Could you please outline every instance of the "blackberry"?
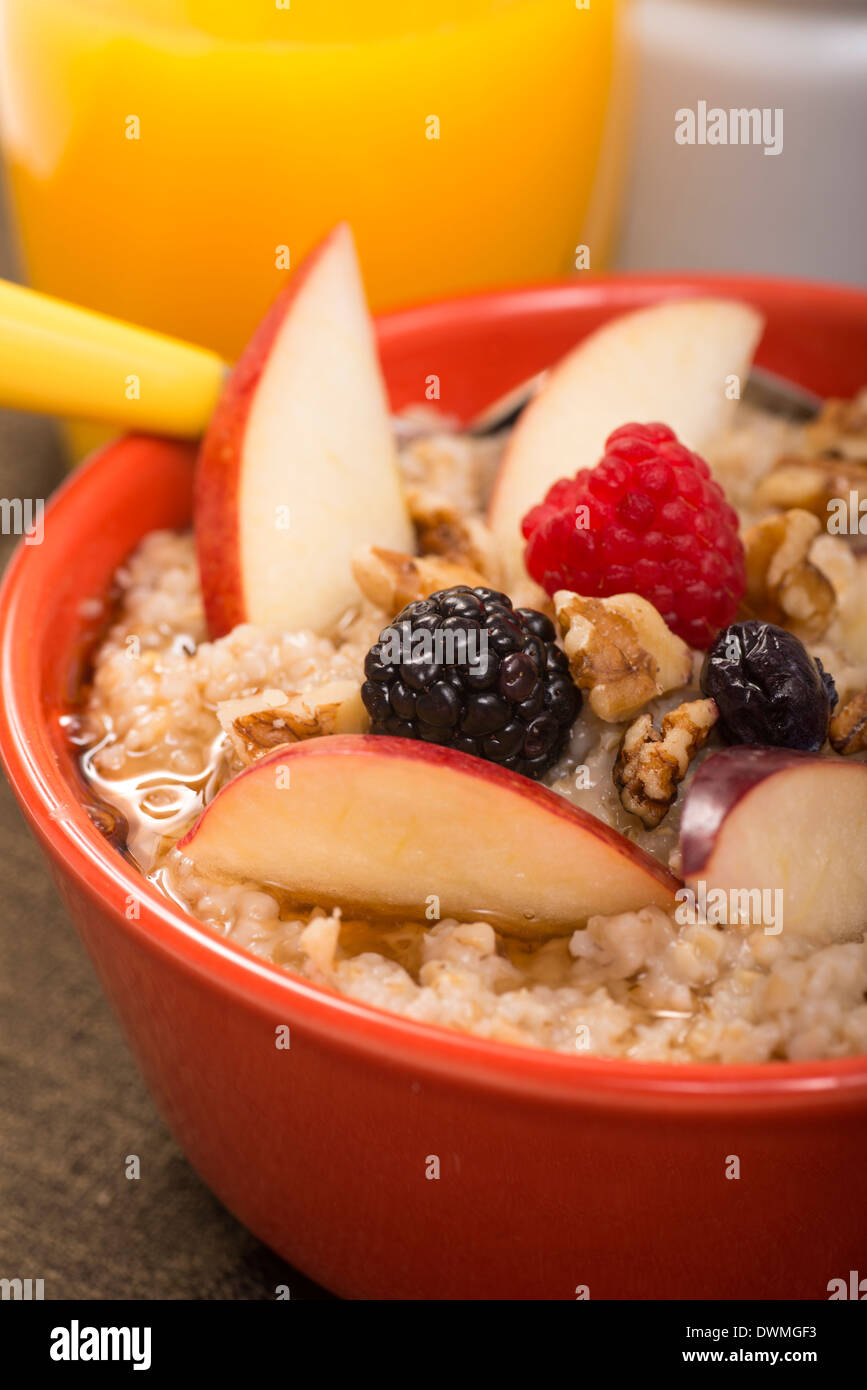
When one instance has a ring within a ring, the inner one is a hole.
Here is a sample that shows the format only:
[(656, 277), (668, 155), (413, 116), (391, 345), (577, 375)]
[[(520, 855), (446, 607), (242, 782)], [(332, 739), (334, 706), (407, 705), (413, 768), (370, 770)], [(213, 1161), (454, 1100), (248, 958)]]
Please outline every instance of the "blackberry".
[(818, 752), (827, 737), (830, 716), (838, 698), (833, 679), (792, 633), (772, 624), (756, 620), (733, 623), (718, 634), (705, 659), (699, 680), (704, 694), (713, 698), (719, 708), (721, 730), (729, 743), (778, 746)]
[(562, 756), (583, 700), (570, 675), (567, 658), (556, 644), (553, 623), (543, 614), (531, 609), (514, 609), (508, 596), (492, 589), (457, 586), (406, 605), (367, 653), (362, 698), (372, 721), (371, 732), (434, 742), (489, 760), (537, 780)]

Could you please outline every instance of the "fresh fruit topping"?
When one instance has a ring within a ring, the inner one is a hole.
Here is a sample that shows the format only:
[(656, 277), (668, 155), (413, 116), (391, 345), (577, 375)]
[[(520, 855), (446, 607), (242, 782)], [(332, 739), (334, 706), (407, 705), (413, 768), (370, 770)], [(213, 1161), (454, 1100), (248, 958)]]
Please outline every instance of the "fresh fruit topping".
[(228, 379), (201, 447), (196, 474), (194, 516), (202, 592), (211, 636), (218, 637), (243, 622), (285, 629), (328, 630), (358, 598), (351, 570), (352, 554), (363, 544), (377, 544), (403, 551), (412, 550), (413, 533), (401, 486), (388, 404), (352, 237), (348, 227), (340, 226), (300, 265), (259, 326)]
[(818, 943), (861, 936), (864, 926), (864, 905), (867, 900), (867, 764), (778, 748), (734, 747), (712, 754), (700, 764), (687, 789), (681, 823), (682, 872), (699, 907), (704, 903), (708, 921), (738, 923), (772, 935), (799, 936)]
[(513, 935), (531, 939), (570, 932), (594, 914), (610, 915), (654, 905), (672, 911), (678, 882), (656, 860), (594, 816), (575, 807), (558, 794), (491, 763), (446, 748), (402, 739), (361, 735), (308, 740), (265, 756), (224, 786), (177, 848), (203, 871), (216, 876), (278, 885), (299, 905), (340, 906), (351, 912), (430, 923), (450, 916), (471, 922), (481, 917)]
[(556, 644), (554, 626), (545, 615), (530, 609), (514, 609), (507, 595), (484, 587), (457, 586), (406, 605), (367, 653), (362, 698), (372, 720), (371, 732), (446, 745), (537, 779), (562, 757), (582, 699), (570, 676), (568, 659)]
[(543, 502), (529, 510), (521, 526), (527, 542), (525, 557), (528, 572), (549, 594), (565, 588), (591, 598), (632, 591), (644, 596), (659, 610), (670, 629), (693, 647), (707, 649), (716, 632), (732, 620), (745, 587), (744, 553), (738, 533), (738, 520), (703, 459), (680, 444), (669, 426), (657, 424), (626, 424), (607, 437), (604, 457), (593, 469), (581, 469), (573, 479), (562, 479), (550, 488)]
[(589, 691), (589, 704), (594, 713), (605, 721), (617, 722), (631, 718), (655, 697), (686, 684), (692, 673), (692, 655), (688, 646), (668, 628), (658, 610), (638, 594), (619, 594), (603, 599), (588, 599), (565, 590), (554, 594), (555, 611), (574, 682), (580, 689)]
[[(664, 420), (690, 448), (702, 451), (724, 428), (736, 404), (725, 386), (733, 378), (744, 382), (763, 322), (750, 306), (722, 299), (674, 300), (617, 316), (580, 342), (549, 373), (542, 390), (522, 414), (506, 446), (491, 499), (489, 517), (505, 568), (505, 586), (511, 591), (524, 574), (520, 519), (556, 480), (592, 466), (599, 458), (605, 438), (625, 420)], [(637, 588), (633, 582), (620, 582), (616, 589)], [(554, 587), (582, 588), (568, 580)]]
[(624, 809), (638, 816), (647, 829), (653, 829), (661, 823), (676, 798), (678, 788), (696, 755), (704, 745), (718, 719), (718, 711), (713, 699), (703, 699), (684, 703), (663, 717), (660, 735), (654, 728), (650, 714), (642, 714), (624, 734), (613, 770), (613, 779)]
[(830, 716), (838, 698), (832, 677), (825, 672), (820, 661), (811, 657), (799, 639), (785, 629), (755, 619), (733, 624), (719, 634), (704, 661), (700, 679), (702, 692), (715, 700), (720, 712), (720, 728), (729, 743), (766, 745), (812, 751), (818, 751), (827, 739)]

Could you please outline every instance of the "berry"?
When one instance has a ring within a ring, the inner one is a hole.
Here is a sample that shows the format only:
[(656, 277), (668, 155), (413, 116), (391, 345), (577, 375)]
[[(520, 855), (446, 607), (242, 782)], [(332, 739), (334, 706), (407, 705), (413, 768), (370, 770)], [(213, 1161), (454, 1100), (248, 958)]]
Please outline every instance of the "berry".
[(637, 592), (655, 605), (671, 629), (691, 646), (706, 650), (718, 630), (732, 621), (745, 588), (744, 552), (738, 533), (738, 519), (703, 459), (683, 446), (669, 426), (654, 424), (626, 424), (607, 438), (604, 457), (596, 466), (554, 483), (541, 503), (528, 512), (522, 523), (527, 571), (550, 594), (564, 588), (588, 597), (605, 597), (622, 592)]
[(508, 596), (490, 589), (459, 586), (406, 605), (367, 653), (362, 698), (371, 717), (371, 732), (436, 742), (486, 759), (538, 780), (563, 754), (583, 699), (570, 677), (568, 661), (556, 643), (553, 623), (543, 614), (531, 609), (514, 609)]
[(755, 619), (734, 624), (720, 632), (704, 660), (700, 678), (702, 693), (714, 699), (719, 709), (721, 730), (729, 743), (779, 746), (817, 752), (826, 740), (831, 712), (838, 701), (832, 677), (824, 671), (821, 662), (812, 658), (798, 638), (785, 629)]

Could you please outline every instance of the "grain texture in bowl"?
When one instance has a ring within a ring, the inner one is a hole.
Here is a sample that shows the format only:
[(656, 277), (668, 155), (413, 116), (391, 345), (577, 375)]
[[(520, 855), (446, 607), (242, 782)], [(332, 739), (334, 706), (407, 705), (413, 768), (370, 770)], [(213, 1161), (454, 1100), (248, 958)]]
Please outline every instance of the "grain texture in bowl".
[[(129, 828), (129, 848), (143, 870), (178, 903), (209, 926), (266, 959), (356, 1000), (499, 1041), (652, 1061), (733, 1063), (841, 1057), (867, 1052), (867, 943), (864, 938), (817, 946), (801, 935), (679, 921), (656, 906), (581, 922), (570, 937), (532, 946), (509, 938), (482, 920), (380, 922), (349, 917), (332, 901), (303, 908), (269, 883), (208, 877), (174, 844), (241, 765), (217, 718), (219, 704), (270, 689), (307, 692), (337, 680), (362, 681), (364, 655), (392, 615), (361, 598), (332, 637), (240, 626), (224, 638), (208, 641), (191, 536), (157, 531), (146, 538), (116, 577), (121, 595), (119, 615), (96, 659), (85, 724), (93, 746), (84, 759), (85, 774), (101, 797), (124, 812)], [(649, 830), (620, 803), (611, 774), (624, 724), (606, 723), (584, 707), (566, 754), (544, 780), (559, 794), (611, 825), (676, 870), (680, 811), (694, 768), (722, 742), (717, 735), (693, 763), (676, 802), (659, 827)], [(815, 647), (845, 694), (867, 684), (867, 560), (853, 558), (843, 541), (824, 538), (815, 552), (837, 590), (837, 618)], [(444, 435), (402, 449), (406, 484), (436, 490), (480, 526), (501, 443)], [(778, 457), (799, 447), (797, 428), (744, 407), (714, 451), (715, 472), (747, 522), (761, 512), (756, 489)], [(694, 681), (648, 706), (654, 717), (702, 693)], [(539, 594), (527, 588), (526, 602), (540, 602)]]

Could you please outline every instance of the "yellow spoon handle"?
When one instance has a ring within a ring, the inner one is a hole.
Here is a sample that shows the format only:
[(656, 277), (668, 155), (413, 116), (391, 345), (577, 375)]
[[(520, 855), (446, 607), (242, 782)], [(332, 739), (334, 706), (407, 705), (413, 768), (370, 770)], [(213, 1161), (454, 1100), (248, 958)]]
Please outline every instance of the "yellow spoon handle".
[(202, 433), (215, 406), (227, 368), (217, 353), (72, 305), (0, 279), (0, 406), (106, 423), (133, 430), (193, 438)]

